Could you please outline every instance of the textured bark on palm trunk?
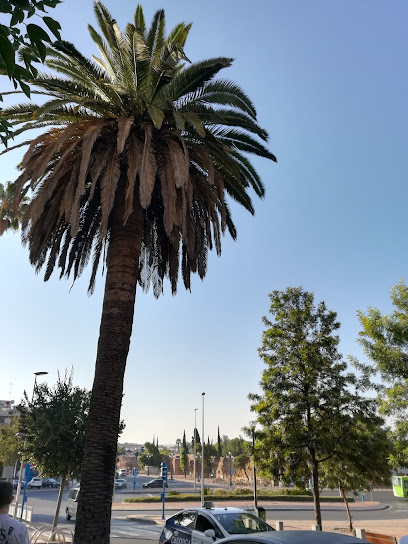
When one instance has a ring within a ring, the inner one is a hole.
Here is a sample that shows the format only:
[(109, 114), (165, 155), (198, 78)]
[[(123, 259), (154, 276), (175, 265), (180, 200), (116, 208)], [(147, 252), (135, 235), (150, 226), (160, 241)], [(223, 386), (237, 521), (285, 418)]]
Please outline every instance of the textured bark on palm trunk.
[(137, 201), (133, 212), (123, 226), (125, 183), (120, 183), (111, 220), (109, 246), (107, 258), (107, 271), (93, 388), (87, 427), (85, 448), (74, 542), (78, 544), (109, 544), (111, 512), (115, 465), (122, 399), (124, 373), (131, 338), (143, 222), (143, 212)]

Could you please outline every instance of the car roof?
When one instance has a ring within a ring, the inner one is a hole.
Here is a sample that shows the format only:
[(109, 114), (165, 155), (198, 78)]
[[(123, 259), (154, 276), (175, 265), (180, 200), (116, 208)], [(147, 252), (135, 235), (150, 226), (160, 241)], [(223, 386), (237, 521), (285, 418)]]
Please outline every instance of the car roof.
[(203, 513), (209, 513), (213, 515), (222, 514), (226, 512), (233, 513), (251, 513), (242, 509), (234, 507), (213, 507), (209, 508), (197, 507), (193, 507), (182, 510), (181, 512), (186, 511), (193, 511)]
[(257, 542), (260, 544), (266, 544), (269, 542), (275, 544), (367, 544), (367, 541), (348, 535), (339, 533), (319, 531), (300, 530), (279, 531), (271, 532), (234, 535), (218, 541), (221, 544), (225, 541), (237, 542), (237, 544), (242, 540), (246, 541)]

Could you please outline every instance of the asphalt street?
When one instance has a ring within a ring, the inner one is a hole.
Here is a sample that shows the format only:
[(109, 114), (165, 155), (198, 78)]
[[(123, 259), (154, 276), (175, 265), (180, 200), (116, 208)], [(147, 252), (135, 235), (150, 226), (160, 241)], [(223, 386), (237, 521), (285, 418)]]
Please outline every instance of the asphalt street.
[[(122, 510), (116, 510), (112, 512), (111, 530), (113, 539), (125, 539), (134, 538), (147, 542), (153, 540), (157, 542), (162, 527), (153, 520), (149, 523), (139, 520), (145, 516), (153, 516), (158, 520), (161, 516), (161, 511), (152, 511), (151, 505), (146, 505), (146, 509), (136, 511), (127, 509), (125, 502)], [(354, 520), (408, 519), (408, 501), (394, 496), (391, 491), (374, 491), (372, 495), (368, 493), (365, 498), (368, 501), (377, 501), (384, 505), (384, 509), (356, 511), (352, 513)], [(28, 492), (28, 505), (33, 507), (33, 522), (48, 525), (52, 524), (58, 493), (58, 489), (33, 489)], [(267, 507), (266, 514), (267, 521), (274, 522), (280, 520), (307, 520), (314, 521), (313, 503), (309, 503), (298, 505), (284, 503), (271, 507)], [(116, 490), (114, 497), (114, 503), (121, 503), (125, 497), (142, 494), (155, 495), (162, 491), (158, 489), (143, 489), (142, 484), (153, 478), (138, 475), (136, 479), (136, 487), (133, 491), (133, 477), (127, 476), (128, 487), (124, 490)], [(323, 521), (346, 521), (347, 517), (345, 509), (340, 506), (335, 508), (331, 505), (329, 510), (323, 509), (322, 514)], [(68, 490), (64, 492), (60, 511), (59, 526), (74, 531), (75, 521), (66, 521), (65, 516), (65, 507)], [(169, 487), (166, 492), (173, 490), (185, 491), (189, 489), (193, 490), (193, 484), (189, 481), (177, 480), (169, 481)], [(181, 506), (176, 503), (167, 503), (165, 511), (166, 518), (180, 510)], [(128, 520), (127, 516), (137, 514), (138, 519)], [(337, 495), (337, 493), (324, 491), (324, 495)], [(252, 503), (248, 503), (247, 507), (252, 510)]]

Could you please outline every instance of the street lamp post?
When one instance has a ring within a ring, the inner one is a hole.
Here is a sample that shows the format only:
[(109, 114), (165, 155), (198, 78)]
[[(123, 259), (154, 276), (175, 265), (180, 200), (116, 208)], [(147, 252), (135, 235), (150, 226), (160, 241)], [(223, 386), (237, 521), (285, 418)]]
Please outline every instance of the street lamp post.
[(149, 465), (150, 455), (148, 452), (147, 456), (148, 462), (147, 470), (147, 474), (148, 476), (150, 475), (149, 472), (149, 467), (150, 469)]
[(197, 409), (198, 408), (194, 409), (194, 419), (195, 423), (194, 424), (194, 433), (193, 431), (194, 439), (194, 490), (196, 490), (196, 441), (197, 437), (196, 428), (196, 415)]
[[(15, 498), (15, 505), (14, 509), (13, 520), (17, 518), (18, 505), (21, 491), (21, 486), (23, 478), (24, 465), (24, 461), (21, 459), (21, 463), (18, 483)], [(31, 403), (33, 403), (37, 382), (37, 377), (46, 375), (49, 373), (46, 371), (39, 371), (34, 373), (35, 377), (34, 382), (32, 396)], [(23, 434), (17, 433), (16, 437), (24, 438), (24, 446), (25, 444), (25, 438)], [(26, 482), (26, 487), (29, 482)], [(23, 503), (21, 509), (23, 509)]]
[(202, 435), (201, 439), (202, 451), (201, 475), (201, 503), (203, 507), (204, 501), (204, 458), (205, 460), (204, 453), (204, 402), (205, 392), (203, 392), (202, 395)]

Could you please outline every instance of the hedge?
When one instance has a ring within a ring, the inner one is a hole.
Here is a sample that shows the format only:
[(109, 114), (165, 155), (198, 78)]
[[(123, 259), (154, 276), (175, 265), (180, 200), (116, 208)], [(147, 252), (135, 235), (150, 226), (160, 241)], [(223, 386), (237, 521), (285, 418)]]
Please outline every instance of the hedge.
[[(258, 501), (268, 501), (268, 500), (288, 502), (313, 502), (313, 497), (309, 495), (275, 495), (258, 493), (257, 497)], [(233, 500), (240, 501), (249, 501), (253, 500), (253, 494), (238, 495), (228, 494), (226, 495), (209, 495), (205, 496), (205, 500), (220, 502)], [(190, 494), (168, 495), (166, 493), (166, 502), (200, 502), (202, 497), (198, 494)], [(127, 498), (122, 502), (133, 503), (150, 503), (161, 502), (160, 494), (155, 496), (151, 496)], [(320, 497), (321, 502), (328, 502), (337, 503), (342, 501), (339, 497), (329, 496), (325, 497)], [(346, 499), (350, 502), (355, 502), (353, 497)]]

